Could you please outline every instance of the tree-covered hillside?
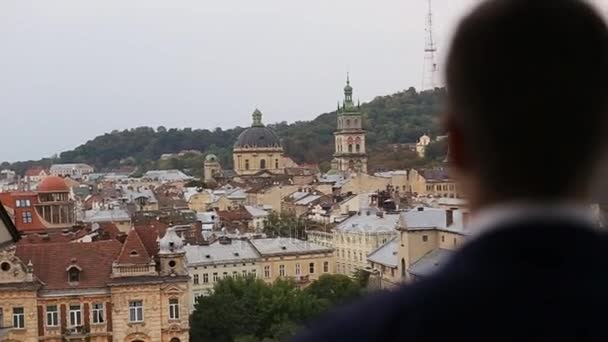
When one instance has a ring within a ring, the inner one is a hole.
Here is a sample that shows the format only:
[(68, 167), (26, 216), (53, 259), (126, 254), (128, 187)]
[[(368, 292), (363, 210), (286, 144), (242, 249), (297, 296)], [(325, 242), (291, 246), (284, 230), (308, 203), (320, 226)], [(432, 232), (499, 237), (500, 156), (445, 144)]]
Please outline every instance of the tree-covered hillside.
[[(120, 131), (116, 130), (97, 137), (70, 151), (63, 152), (55, 159), (45, 159), (38, 161), (20, 162), (12, 164), (4, 163), (1, 167), (9, 167), (21, 174), (32, 165), (48, 166), (52, 163), (69, 162), (79, 162), (88, 163), (100, 170), (114, 169), (122, 165), (138, 165), (141, 169), (160, 168), (200, 168), (203, 156), (192, 156), (171, 160), (158, 160), (162, 154), (191, 150), (217, 154), (224, 167), (231, 167), (232, 162), (231, 157), (232, 145), (244, 128), (239, 127), (225, 130), (218, 128), (214, 130), (186, 128), (182, 129), (169, 129), (162, 127), (141, 127)], [(413, 87), (405, 91), (387, 96), (378, 97), (368, 103), (360, 105), (365, 117), (365, 127), (368, 132), (368, 150), (384, 153), (387, 144), (415, 142), (422, 133), (429, 133), (434, 136), (442, 133), (439, 122), (445, 90), (437, 88), (433, 91), (417, 92)], [(333, 151), (333, 133), (336, 128), (336, 111), (323, 114), (311, 121), (301, 121), (289, 124), (285, 122), (270, 125), (281, 138), (287, 154), (297, 162), (304, 163), (322, 163), (326, 165), (331, 159)]]

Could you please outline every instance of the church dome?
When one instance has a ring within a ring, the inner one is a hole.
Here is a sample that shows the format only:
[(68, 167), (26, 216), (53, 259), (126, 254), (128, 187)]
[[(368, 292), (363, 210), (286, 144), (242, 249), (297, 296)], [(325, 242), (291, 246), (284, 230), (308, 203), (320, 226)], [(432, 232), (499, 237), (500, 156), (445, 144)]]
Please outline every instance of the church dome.
[(282, 148), (279, 138), (273, 130), (263, 125), (261, 120), (262, 114), (257, 108), (253, 114), (253, 123), (251, 127), (246, 129), (239, 135), (235, 144), (234, 145), (234, 149), (271, 148), (275, 148), (279, 149)]
[(70, 190), (67, 184), (63, 178), (56, 176), (48, 176), (38, 185), (37, 190), (39, 192), (69, 192)]
[(216, 162), (218, 161), (218, 157), (216, 155), (212, 154), (209, 154), (205, 157), (205, 161), (208, 162)]

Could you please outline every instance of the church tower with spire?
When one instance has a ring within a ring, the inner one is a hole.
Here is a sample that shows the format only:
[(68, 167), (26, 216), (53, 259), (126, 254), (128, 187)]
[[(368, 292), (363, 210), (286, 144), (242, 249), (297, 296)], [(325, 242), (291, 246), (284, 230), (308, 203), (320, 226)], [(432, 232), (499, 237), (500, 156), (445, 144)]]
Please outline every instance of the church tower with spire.
[(332, 169), (339, 172), (362, 173), (367, 173), (367, 164), (366, 133), (363, 127), (363, 118), (361, 113), (359, 104), (355, 105), (353, 101), (353, 89), (350, 83), (349, 75), (348, 74), (344, 93), (345, 97), (341, 107), (338, 103), (337, 120), (337, 130), (334, 134), (335, 138), (335, 149), (334, 158), (332, 162)]

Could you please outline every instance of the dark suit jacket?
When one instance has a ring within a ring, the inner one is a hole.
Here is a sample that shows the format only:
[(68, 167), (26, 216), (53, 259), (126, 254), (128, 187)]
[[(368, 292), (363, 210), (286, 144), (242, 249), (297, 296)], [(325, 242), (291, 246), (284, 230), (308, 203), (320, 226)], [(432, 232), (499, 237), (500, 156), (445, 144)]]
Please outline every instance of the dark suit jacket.
[(464, 246), (441, 271), (431, 277), (391, 292), (371, 296), (360, 302), (344, 308), (310, 325), (310, 329), (296, 338), (296, 342), (315, 341), (534, 341), (608, 341), (608, 245), (604, 235), (578, 222), (558, 222), (554, 220), (536, 220), (499, 228), (486, 233)]

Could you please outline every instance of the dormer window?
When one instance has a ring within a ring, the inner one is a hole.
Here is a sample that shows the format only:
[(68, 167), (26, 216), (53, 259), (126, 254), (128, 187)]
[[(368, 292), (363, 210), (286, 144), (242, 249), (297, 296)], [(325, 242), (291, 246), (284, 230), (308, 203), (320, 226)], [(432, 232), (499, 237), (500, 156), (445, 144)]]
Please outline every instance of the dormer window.
[(130, 253), (131, 258), (132, 257), (136, 257), (139, 256), (138, 252), (136, 250), (132, 250)]
[(75, 265), (71, 265), (67, 270), (68, 276), (68, 280), (71, 285), (73, 285), (77, 284), (80, 280), (80, 274), (82, 270), (79, 266)]

